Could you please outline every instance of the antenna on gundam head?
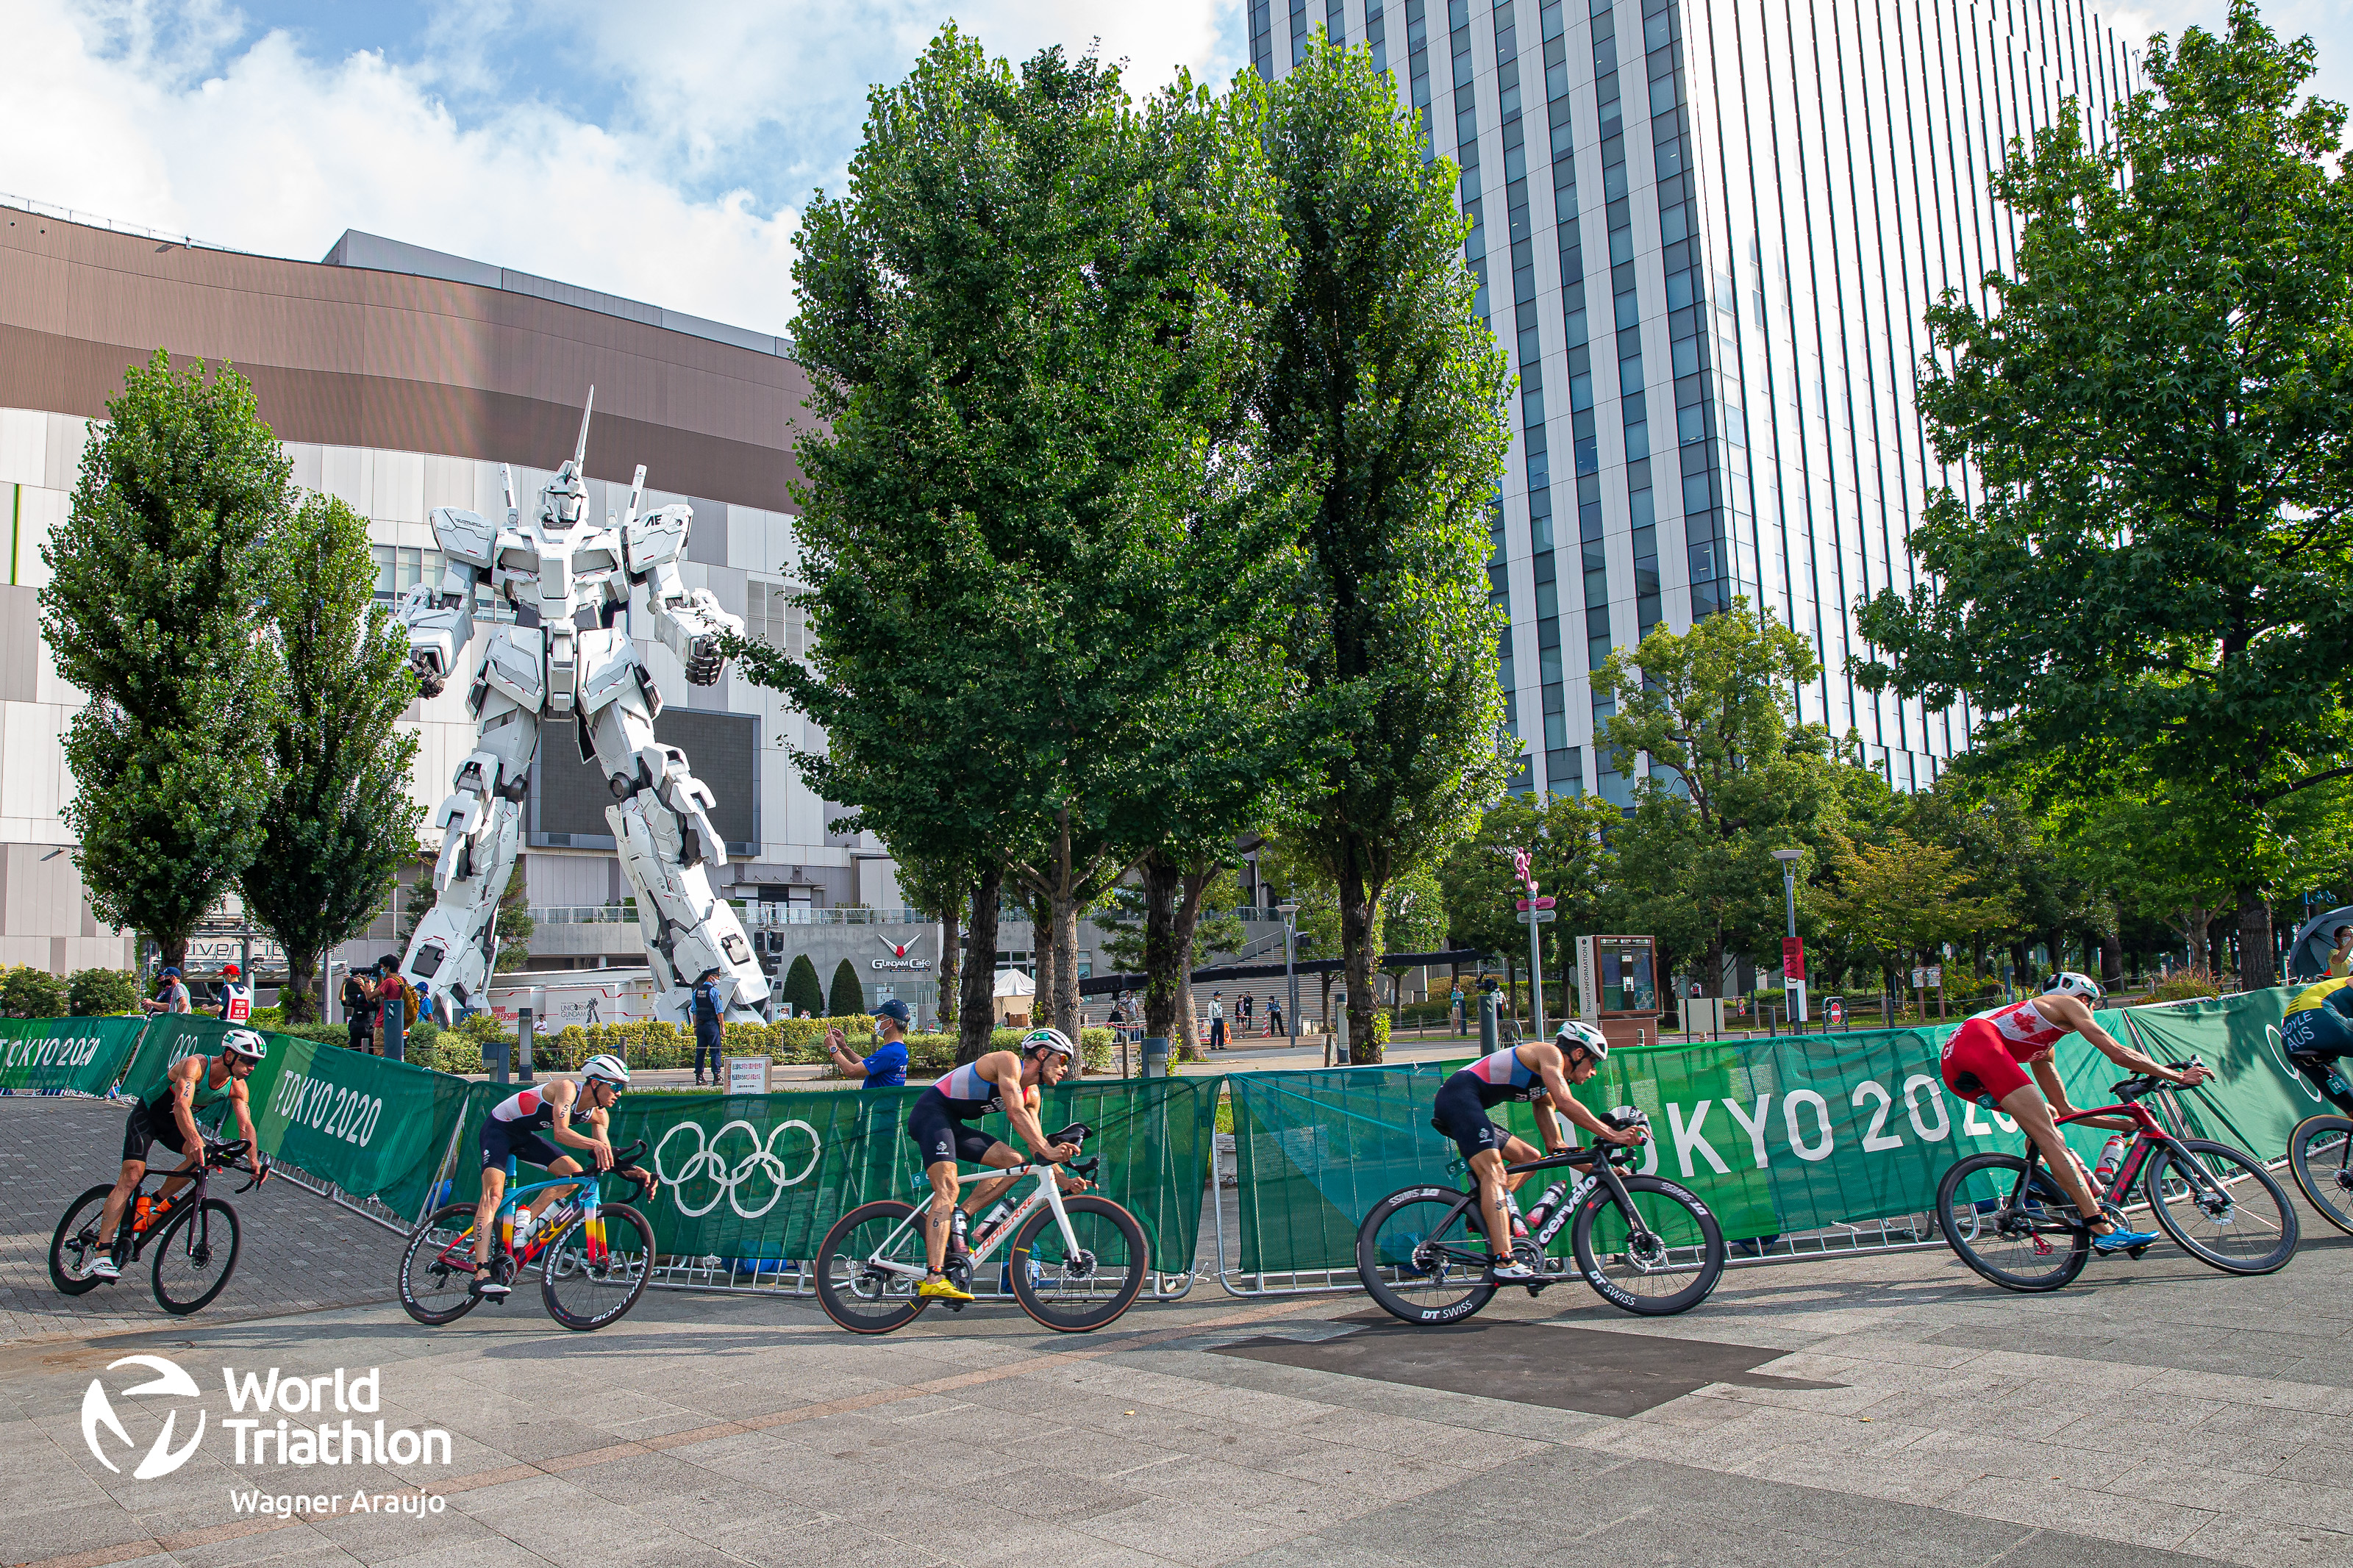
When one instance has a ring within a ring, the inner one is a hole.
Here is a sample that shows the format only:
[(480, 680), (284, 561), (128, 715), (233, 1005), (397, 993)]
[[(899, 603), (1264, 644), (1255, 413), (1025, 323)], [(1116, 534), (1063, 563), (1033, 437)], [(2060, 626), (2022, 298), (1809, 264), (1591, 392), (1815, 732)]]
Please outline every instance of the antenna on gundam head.
[(638, 465), (635, 471), (627, 517), (627, 523), (633, 525), (638, 515), (643, 486), (647, 470), (645, 465)]
[(590, 388), (572, 462), (572, 471), (576, 478), (585, 478), (585, 455), (590, 420), (593, 410), (594, 390), (593, 384)]
[(509, 526), (515, 526), (519, 519), (519, 510), (510, 465), (501, 464), (501, 478)]

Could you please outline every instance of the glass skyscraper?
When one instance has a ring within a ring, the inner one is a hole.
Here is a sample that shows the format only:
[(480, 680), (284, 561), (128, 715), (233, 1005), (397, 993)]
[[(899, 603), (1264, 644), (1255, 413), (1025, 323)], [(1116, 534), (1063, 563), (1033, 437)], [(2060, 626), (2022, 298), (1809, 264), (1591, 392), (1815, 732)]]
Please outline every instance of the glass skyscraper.
[(1374, 51), (1439, 154), (1457, 163), (1478, 301), (1518, 375), (1517, 437), (1493, 526), (1493, 601), (1510, 616), (1500, 664), (1510, 721), (1529, 755), (1514, 785), (1630, 801), (1633, 783), (1593, 741), (1611, 709), (1590, 672), (1662, 622), (1679, 631), (1744, 597), (1810, 639), (1824, 672), (1798, 694), (1800, 719), (1860, 736), (1866, 759), (1900, 789), (1925, 788), (1968, 741), (1968, 715), (1862, 691), (1845, 674), (1858, 599), (1915, 580), (1908, 540), (1929, 484), (1945, 482), (1913, 405), (1926, 305), (1949, 288), (1985, 306), (1978, 279), (2010, 263), (2017, 224), (1986, 195), (2010, 140), (2051, 124), (2074, 98), (2095, 142), (2135, 80), (2136, 62), (2099, 17), (2070, 0), (1250, 0), (1252, 64), (1271, 79), (1292, 68), (1314, 32)]

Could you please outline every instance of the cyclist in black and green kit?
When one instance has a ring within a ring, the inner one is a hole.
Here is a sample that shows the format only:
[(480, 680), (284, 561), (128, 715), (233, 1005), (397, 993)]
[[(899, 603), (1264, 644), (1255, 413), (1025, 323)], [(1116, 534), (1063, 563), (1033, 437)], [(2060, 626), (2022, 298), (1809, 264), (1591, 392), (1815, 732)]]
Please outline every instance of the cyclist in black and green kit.
[[(112, 1247), (127, 1205), (146, 1173), (153, 1145), (159, 1143), (184, 1157), (179, 1171), (189, 1171), (202, 1159), (206, 1142), (195, 1115), (225, 1103), (233, 1110), (257, 1173), (266, 1173), (250, 1112), (246, 1081), (266, 1054), (266, 1042), (256, 1030), (233, 1027), (223, 1036), (221, 1052), (211, 1057), (191, 1055), (170, 1067), (164, 1085), (152, 1097), (140, 1101), (129, 1114), (118, 1181), (104, 1205), (98, 1240), (99, 1254), (88, 1271), (93, 1279), (118, 1279), (121, 1265)], [(166, 1201), (185, 1182), (178, 1175), (165, 1181), (157, 1196)]]

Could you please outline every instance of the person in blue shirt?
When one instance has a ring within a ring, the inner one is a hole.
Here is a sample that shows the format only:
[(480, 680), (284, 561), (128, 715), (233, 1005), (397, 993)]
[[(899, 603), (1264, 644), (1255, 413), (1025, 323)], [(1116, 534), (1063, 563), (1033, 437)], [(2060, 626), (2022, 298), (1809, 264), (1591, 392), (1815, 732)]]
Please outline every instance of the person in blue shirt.
[(890, 997), (874, 1011), (877, 1048), (862, 1059), (847, 1052), (845, 1036), (839, 1028), (829, 1029), (824, 1041), (828, 1053), (845, 1079), (861, 1079), (865, 1089), (904, 1087), (909, 1058), (905, 1037), (912, 1022), (912, 1013), (905, 1002)]
[(712, 1085), (720, 1081), (723, 1044), (723, 1019), (725, 1001), (714, 978), (723, 972), (716, 965), (705, 971), (690, 994), (690, 1014), (695, 1032), (694, 1084), (702, 1086), (707, 1059)]

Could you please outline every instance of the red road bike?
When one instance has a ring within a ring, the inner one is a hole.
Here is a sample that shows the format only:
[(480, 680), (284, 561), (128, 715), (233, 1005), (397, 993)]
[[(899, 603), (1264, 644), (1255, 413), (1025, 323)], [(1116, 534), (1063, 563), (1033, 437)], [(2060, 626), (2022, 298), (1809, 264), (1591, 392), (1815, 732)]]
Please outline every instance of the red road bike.
[[(2103, 1191), (2094, 1189), (2110, 1218), (2131, 1230), (2125, 1210), (2135, 1184), (2158, 1224), (2183, 1250), (2217, 1269), (2237, 1275), (2263, 1275), (2285, 1265), (2298, 1243), (2301, 1223), (2284, 1189), (2253, 1156), (2219, 1142), (2179, 1136), (2165, 1128), (2139, 1100), (2171, 1086), (2151, 1076), (2135, 1076), (2112, 1087), (2117, 1103), (2058, 1117), (2060, 1125), (2105, 1118), (2126, 1120), (2136, 1135)], [(1936, 1218), (1948, 1244), (1973, 1270), (1995, 1284), (2021, 1292), (2056, 1290), (2080, 1274), (2091, 1253), (2091, 1230), (2029, 1139), (2024, 1156), (1987, 1152), (1965, 1157), (1949, 1169), (1939, 1184)]]

